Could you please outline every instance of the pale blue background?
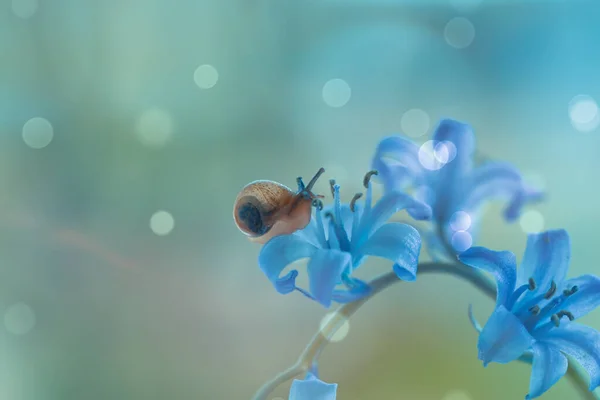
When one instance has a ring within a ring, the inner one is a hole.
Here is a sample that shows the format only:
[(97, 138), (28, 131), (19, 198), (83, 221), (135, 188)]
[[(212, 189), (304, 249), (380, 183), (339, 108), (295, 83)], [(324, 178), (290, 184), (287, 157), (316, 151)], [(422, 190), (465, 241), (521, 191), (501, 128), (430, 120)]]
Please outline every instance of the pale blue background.
[[(569, 102), (581, 93), (600, 101), (600, 4), (596, 1), (481, 1), (473, 7), (455, 7), (448, 1), (354, 0), (350, 1), (178, 0), (40, 0), (36, 11), (26, 20), (17, 16), (32, 0), (0, 1), (0, 184), (0, 398), (9, 400), (132, 399), (248, 399), (263, 382), (295, 360), (326, 311), (299, 295), (279, 296), (257, 267), (258, 246), (248, 242), (233, 225), (231, 210), (238, 189), (253, 179), (271, 179), (293, 186), (297, 175), (309, 177), (322, 165), (328, 171), (316, 189), (326, 195), (328, 178), (336, 176), (347, 201), (359, 188), (379, 138), (402, 130), (402, 114), (416, 107), (430, 115), (430, 129), (443, 115), (472, 123), (482, 154), (509, 161), (546, 186), (549, 201), (535, 208), (544, 216), (545, 228), (567, 228), (574, 243), (571, 274), (600, 273), (598, 254), (600, 128), (585, 134), (574, 129), (569, 118)], [(323, 353), (322, 379), (339, 382), (339, 400), (491, 400), (522, 399), (527, 392), (530, 367), (517, 364), (482, 367), (476, 356), (476, 336), (466, 318), (467, 304), (473, 301), (476, 315), (485, 321), (493, 303), (466, 284), (449, 277), (428, 276), (382, 293), (351, 319), (349, 336)], [(519, 224), (503, 224), (499, 203), (487, 209), (479, 244), (523, 254), (526, 237)], [(172, 139), (159, 149), (145, 146), (136, 134), (140, 116), (155, 107), (172, 118)], [(22, 137), (23, 126), (32, 117), (43, 117), (53, 125), (53, 141), (41, 150), (28, 147)], [(466, 17), (476, 30), (472, 44), (461, 50), (451, 46), (444, 40), (444, 27), (454, 17)], [(341, 108), (331, 108), (323, 101), (322, 87), (333, 78), (344, 79), (351, 88), (351, 99)], [(156, 210), (168, 210), (176, 222), (169, 236), (154, 235), (148, 223)], [(202, 64), (214, 65), (220, 75), (215, 87), (202, 90), (194, 82), (194, 71)], [(576, 393), (564, 379), (541, 398), (546, 400), (573, 399)], [(367, 277), (390, 269), (384, 262), (372, 262), (360, 276)], [(600, 310), (585, 320), (600, 329)], [(25, 302), (36, 316), (21, 311)], [(286, 386), (275, 394), (285, 397)]]

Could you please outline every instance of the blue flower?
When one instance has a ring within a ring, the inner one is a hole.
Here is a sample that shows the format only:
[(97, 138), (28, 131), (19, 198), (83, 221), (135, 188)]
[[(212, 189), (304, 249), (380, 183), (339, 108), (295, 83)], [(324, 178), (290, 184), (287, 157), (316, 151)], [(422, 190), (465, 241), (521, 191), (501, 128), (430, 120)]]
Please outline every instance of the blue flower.
[(475, 148), (474, 133), (469, 125), (450, 119), (443, 119), (433, 133), (433, 140), (426, 143), (421, 147), (406, 138), (399, 136), (386, 137), (379, 143), (373, 161), (373, 168), (377, 170), (387, 192), (409, 188), (415, 190), (415, 197), (431, 206), (433, 211), (433, 221), (436, 225), (435, 232), (427, 232), (425, 236), (434, 253), (440, 250), (441, 244), (435, 235), (441, 233), (444, 241), (451, 244), (458, 253), (471, 246), (479, 210), (486, 201), (499, 198), (508, 199), (508, 205), (503, 213), (508, 222), (516, 219), (525, 203), (540, 200), (543, 194), (526, 186), (519, 172), (509, 164), (498, 162), (487, 162), (479, 166), (473, 166), (473, 155)]
[[(370, 172), (365, 178), (366, 196), (363, 204), (357, 201), (361, 194), (356, 194), (349, 205), (341, 204), (339, 188), (332, 179), (331, 183), (334, 205), (323, 209), (317, 206), (313, 217), (306, 227), (289, 235), (275, 236), (264, 245), (259, 256), (259, 265), (279, 293), (286, 294), (296, 290), (328, 308), (333, 301), (341, 303), (351, 302), (368, 294), (370, 289), (366, 283), (352, 276), (352, 272), (359, 267), (367, 256), (383, 257), (394, 262), (393, 268), (400, 279), (411, 281), (416, 278), (418, 256), (421, 248), (421, 241), (419, 233), (409, 225), (397, 223), (386, 223), (390, 216), (402, 209), (406, 209), (415, 219), (428, 219), (431, 215), (430, 207), (400, 192), (390, 191), (385, 195), (372, 207), (372, 189), (370, 178), (375, 172)], [(309, 258), (307, 269), (309, 284), (308, 290), (296, 286), (297, 269), (292, 270), (281, 277), (283, 271), (289, 264), (304, 258)]]
[(586, 275), (566, 280), (570, 259), (570, 240), (566, 230), (553, 230), (538, 234), (529, 235), (525, 253), (520, 267), (517, 271), (514, 253), (506, 251), (494, 251), (480, 247), (473, 247), (458, 256), (464, 264), (492, 273), (497, 283), (497, 300), (495, 309), (480, 333), (478, 344), (479, 359), (486, 365), (491, 362), (508, 363), (529, 352), (533, 355), (532, 374), (527, 399), (538, 397), (550, 388), (566, 373), (568, 364), (565, 354), (570, 356), (584, 367), (590, 375), (590, 391), (600, 384), (600, 333), (594, 329), (572, 321), (583, 316), (600, 305), (600, 278), (592, 275)]
[(332, 384), (326, 383), (320, 380), (310, 372), (304, 380), (294, 380), (291, 386), (289, 400), (335, 400), (336, 398), (337, 384)]

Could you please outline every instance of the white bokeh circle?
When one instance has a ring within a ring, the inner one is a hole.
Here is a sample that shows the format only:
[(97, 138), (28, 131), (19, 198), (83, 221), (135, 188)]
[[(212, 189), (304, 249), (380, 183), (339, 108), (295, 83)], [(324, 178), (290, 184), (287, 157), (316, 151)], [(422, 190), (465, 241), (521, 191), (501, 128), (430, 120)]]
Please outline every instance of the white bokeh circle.
[(474, 41), (475, 35), (475, 27), (467, 18), (461, 17), (456, 17), (447, 22), (444, 31), (444, 37), (447, 43), (454, 48), (461, 49), (468, 47)]
[(322, 97), (325, 103), (329, 106), (334, 108), (338, 108), (342, 107), (347, 104), (351, 97), (351, 89), (348, 83), (342, 79), (335, 78), (337, 79), (332, 79), (326, 82), (322, 90)]
[(173, 230), (175, 223), (173, 216), (168, 212), (163, 210), (159, 210), (152, 215), (150, 221), (150, 228), (156, 235), (160, 236), (164, 236), (169, 234)]

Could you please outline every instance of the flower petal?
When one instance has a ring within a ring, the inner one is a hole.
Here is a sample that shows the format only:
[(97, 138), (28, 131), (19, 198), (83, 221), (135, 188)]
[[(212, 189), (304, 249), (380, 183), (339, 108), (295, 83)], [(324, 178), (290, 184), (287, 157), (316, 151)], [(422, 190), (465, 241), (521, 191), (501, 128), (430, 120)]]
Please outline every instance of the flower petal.
[(433, 139), (436, 143), (443, 142), (451, 142), (456, 149), (456, 154), (453, 160), (452, 160), (438, 171), (438, 181), (444, 186), (457, 189), (465, 178), (472, 168), (472, 159), (475, 143), (474, 133), (470, 125), (451, 119), (442, 119), (439, 123), (434, 132)]
[(556, 347), (576, 360), (588, 373), (590, 377), (590, 383), (589, 390), (594, 390), (600, 383), (600, 333), (596, 330), (587, 326), (575, 323), (561, 324), (560, 328), (550, 330), (541, 340)]
[(471, 323), (473, 327), (476, 331), (480, 333), (482, 332), (482, 328), (481, 326), (475, 317), (473, 313), (472, 304), (469, 304), (468, 309), (468, 316)]
[(342, 273), (351, 261), (351, 257), (349, 253), (338, 251), (340, 250), (328, 250), (320, 249), (315, 252), (310, 260), (307, 268), (309, 280), (310, 293), (314, 296), (317, 301), (327, 308), (331, 305), (334, 289), (341, 280)]
[(470, 125), (453, 119), (442, 119), (435, 129), (433, 136), (433, 140), (437, 142), (444, 141), (449, 141), (453, 143), (457, 151), (456, 158), (471, 159), (475, 148), (475, 139), (473, 131)]
[(419, 234), (416, 229), (409, 225), (398, 223), (389, 223), (382, 226), (361, 246), (357, 252), (362, 255), (368, 255), (386, 258), (394, 262), (393, 269), (401, 280), (412, 281), (416, 279), (417, 267), (421, 244), (421, 239)]
[(418, 153), (419, 149), (417, 145), (408, 139), (400, 136), (390, 136), (381, 140), (377, 147), (372, 163), (372, 168), (378, 171), (378, 178), (383, 182), (384, 186), (385, 192), (402, 189), (408, 184), (420, 179), (423, 172), (423, 169), (418, 158)]
[(552, 230), (536, 234), (529, 234), (528, 238), (525, 253), (518, 272), (518, 285), (525, 284), (531, 276), (534, 279), (537, 287), (536, 291), (540, 292), (547, 291), (551, 286), (552, 280), (558, 285), (562, 284), (567, 272), (569, 266), (571, 253), (570, 239), (568, 233), (562, 229), (560, 230)]
[(404, 193), (396, 191), (393, 191), (386, 194), (379, 200), (368, 214), (363, 216), (355, 236), (356, 241), (353, 240), (352, 246), (359, 246), (367, 240), (369, 236), (387, 221), (395, 213), (403, 209), (412, 209), (411, 214), (415, 219), (428, 219), (431, 215), (431, 209), (427, 204), (423, 203)]
[(516, 274), (516, 258), (514, 254), (508, 251), (495, 251), (482, 247), (472, 247), (458, 255), (458, 259), (469, 266), (489, 272), (493, 274), (497, 284), (497, 306), (505, 305), (507, 301), (515, 290)]
[(600, 278), (593, 275), (582, 275), (582, 276), (568, 280), (564, 283), (564, 289), (570, 289), (576, 285), (578, 288), (577, 292), (570, 295), (561, 303), (561, 308), (571, 312), (575, 318), (579, 318), (585, 315), (599, 306), (600, 306)]
[(289, 400), (336, 400), (337, 384), (330, 384), (322, 381), (311, 375), (310, 375), (304, 380), (299, 380), (295, 379), (291, 384)]
[(307, 241), (302, 236), (293, 235), (284, 235), (275, 237), (267, 242), (262, 248), (258, 260), (259, 266), (266, 276), (273, 284), (278, 292), (282, 294), (286, 294), (292, 292), (295, 288), (295, 279), (298, 274), (298, 270), (292, 270), (283, 277), (279, 276), (286, 266), (300, 259), (313, 256), (317, 249), (313, 244)]
[(539, 200), (543, 197), (541, 192), (531, 190), (525, 186), (520, 172), (510, 164), (501, 162), (489, 162), (473, 170), (471, 177), (467, 186), (467, 192), (464, 207), (466, 210), (475, 211), (479, 209), (484, 202), (497, 199), (508, 199), (509, 203), (505, 211), (505, 216), (510, 222), (519, 216), (521, 208), (525, 203)]
[(478, 341), (479, 359), (483, 361), (485, 367), (489, 362), (506, 363), (516, 360), (534, 343), (534, 339), (529, 333), (521, 321), (504, 307), (501, 305), (496, 308), (483, 328)]
[(532, 373), (530, 381), (529, 393), (525, 399), (532, 399), (540, 396), (558, 381), (566, 373), (568, 366), (568, 359), (562, 354), (558, 348), (544, 343), (537, 342), (532, 346), (533, 354)]
[(371, 287), (367, 283), (356, 278), (349, 278), (353, 285), (350, 289), (346, 290), (342, 290), (336, 289), (333, 294), (332, 300), (339, 303), (347, 303), (355, 301), (360, 299), (370, 294), (371, 292)]

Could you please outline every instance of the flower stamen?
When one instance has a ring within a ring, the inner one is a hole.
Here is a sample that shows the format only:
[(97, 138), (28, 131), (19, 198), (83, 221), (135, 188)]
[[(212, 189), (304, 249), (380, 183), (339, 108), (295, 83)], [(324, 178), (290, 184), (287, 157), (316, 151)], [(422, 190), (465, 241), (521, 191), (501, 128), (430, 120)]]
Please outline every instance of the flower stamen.
[(356, 193), (352, 199), (349, 206), (350, 206), (350, 209), (353, 213), (355, 210), (355, 204), (358, 199), (362, 197), (362, 193)]
[(335, 179), (330, 179), (329, 181), (331, 193), (332, 197), (335, 198), (335, 187), (336, 183)]
[(335, 218), (333, 213), (330, 211), (328, 211), (324, 213), (324, 217), (327, 218), (329, 218), (333, 224), (335, 222)]
[(372, 176), (374, 175), (378, 175), (378, 171), (376, 170), (372, 170), (368, 172), (367, 172), (363, 180), (363, 184), (365, 188), (368, 188), (369, 183)]
[(557, 328), (558, 327), (560, 326), (560, 319), (557, 314), (553, 314), (551, 317), (551, 320)]
[(565, 289), (563, 292), (564, 295), (568, 297), (569, 296), (577, 292), (578, 290), (578, 286), (576, 285), (569, 290), (570, 289)]
[(574, 316), (571, 312), (564, 310), (560, 310), (556, 315), (560, 318), (564, 317), (562, 316), (567, 316), (570, 321), (572, 321), (574, 320)]
[(536, 289), (536, 283), (532, 276), (530, 277), (528, 281), (529, 287), (528, 287), (530, 291), (532, 291)]
[(551, 286), (544, 296), (545, 299), (549, 299), (553, 297), (556, 291), (557, 287), (555, 282), (554, 279), (551, 283)]
[(538, 305), (532, 306), (534, 307), (529, 308), (529, 310), (532, 314), (536, 316), (539, 315), (541, 310), (539, 306)]
[(320, 199), (316, 198), (317, 199), (313, 199), (312, 204), (312, 206), (318, 209), (319, 211), (323, 209), (323, 203)]

